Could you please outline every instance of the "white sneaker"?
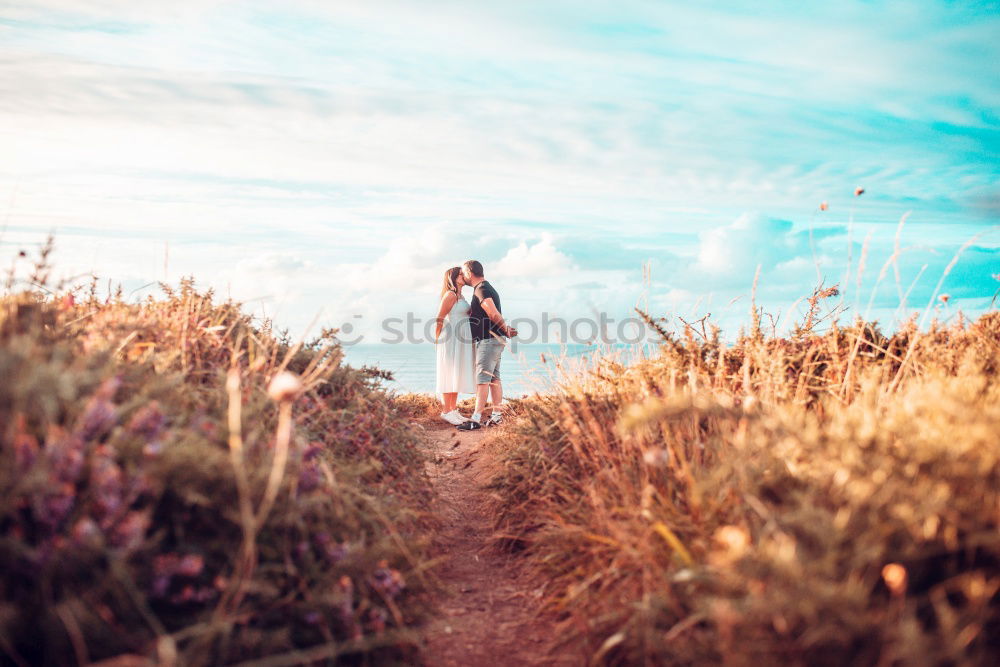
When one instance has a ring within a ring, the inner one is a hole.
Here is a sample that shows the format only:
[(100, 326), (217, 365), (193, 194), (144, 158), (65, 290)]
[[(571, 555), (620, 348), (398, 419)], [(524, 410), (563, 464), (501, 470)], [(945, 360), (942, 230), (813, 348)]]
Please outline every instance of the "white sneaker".
[(466, 421), (466, 418), (461, 415), (457, 409), (447, 413), (441, 413), (440, 415), (442, 419), (451, 424), (456, 426)]

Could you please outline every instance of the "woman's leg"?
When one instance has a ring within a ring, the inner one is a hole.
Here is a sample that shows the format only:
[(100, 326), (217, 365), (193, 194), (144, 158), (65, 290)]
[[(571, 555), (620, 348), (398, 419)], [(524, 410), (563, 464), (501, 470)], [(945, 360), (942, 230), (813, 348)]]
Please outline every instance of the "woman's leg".
[(457, 392), (450, 392), (448, 393), (443, 393), (443, 412), (446, 413), (453, 411), (457, 406)]

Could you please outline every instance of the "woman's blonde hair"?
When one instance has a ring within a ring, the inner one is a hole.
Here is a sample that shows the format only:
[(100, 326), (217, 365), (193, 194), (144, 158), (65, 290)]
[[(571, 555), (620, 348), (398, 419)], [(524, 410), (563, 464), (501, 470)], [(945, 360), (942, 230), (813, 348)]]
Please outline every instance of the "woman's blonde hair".
[(458, 289), (456, 282), (461, 272), (461, 267), (451, 267), (445, 271), (443, 285), (441, 293), (442, 297), (449, 291), (455, 292), (457, 295)]

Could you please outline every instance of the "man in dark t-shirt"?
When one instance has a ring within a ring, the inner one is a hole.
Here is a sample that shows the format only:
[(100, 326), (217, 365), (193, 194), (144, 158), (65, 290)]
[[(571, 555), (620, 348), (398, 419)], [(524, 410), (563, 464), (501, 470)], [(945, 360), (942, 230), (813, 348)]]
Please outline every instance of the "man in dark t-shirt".
[(474, 430), (482, 427), (481, 416), (489, 394), (493, 406), (487, 426), (500, 424), (499, 408), (502, 402), (502, 386), (499, 374), (500, 356), (506, 344), (505, 339), (517, 335), (517, 331), (503, 320), (499, 295), (493, 286), (486, 281), (481, 263), (475, 260), (469, 260), (463, 264), (463, 275), (467, 284), (472, 285), (474, 292), (469, 317), (476, 350), (476, 403), (475, 410), (470, 420), (456, 427), (461, 430)]
[(487, 299), (491, 299), (497, 312), (502, 313), (500, 298), (494, 287), (484, 279), (474, 286), (474, 290), (469, 317), (472, 328), (472, 337), (476, 343), (494, 336), (506, 336), (503, 330), (490, 319), (483, 306), (483, 302)]

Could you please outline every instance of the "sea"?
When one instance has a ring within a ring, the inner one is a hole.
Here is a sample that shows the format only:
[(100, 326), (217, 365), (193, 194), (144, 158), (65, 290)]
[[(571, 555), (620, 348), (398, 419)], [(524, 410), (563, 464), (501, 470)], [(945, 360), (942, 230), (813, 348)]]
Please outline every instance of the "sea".
[[(595, 357), (604, 354), (614, 354), (617, 360), (627, 364), (652, 353), (650, 346), (536, 343), (516, 345), (511, 344), (501, 357), (500, 373), (505, 397), (519, 397), (538, 392), (543, 393), (553, 389), (557, 379), (576, 373), (583, 373), (592, 366)], [(358, 343), (344, 346), (345, 357), (344, 363), (353, 367), (374, 366), (391, 373), (394, 379), (382, 382), (386, 389), (402, 393), (435, 393), (436, 349), (433, 344)]]

